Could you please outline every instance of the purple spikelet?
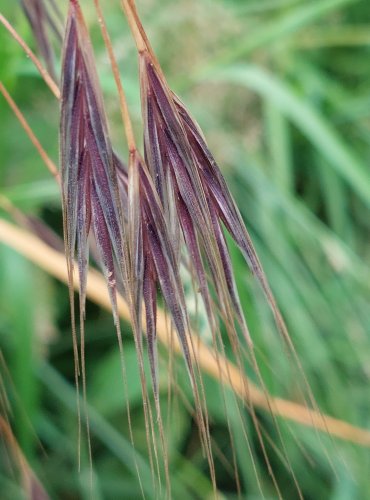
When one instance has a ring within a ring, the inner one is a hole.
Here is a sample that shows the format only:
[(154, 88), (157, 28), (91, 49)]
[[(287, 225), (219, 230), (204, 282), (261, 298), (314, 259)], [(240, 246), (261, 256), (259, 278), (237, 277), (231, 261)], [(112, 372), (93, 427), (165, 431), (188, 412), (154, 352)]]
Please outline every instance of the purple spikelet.
[[(274, 314), (277, 324), (285, 339), (289, 341), (287, 332), (247, 230), (237, 207), (223, 176), (206, 143), (200, 128), (192, 118), (176, 95), (169, 89), (162, 72), (150, 49), (140, 52), (140, 71), (142, 106), (144, 122), (144, 136), (145, 156), (164, 208), (171, 237), (175, 240), (179, 226), (181, 228), (188, 255), (197, 280), (211, 325), (215, 324), (215, 317), (210, 304), (211, 289), (216, 291), (219, 307), (226, 322), (231, 326), (236, 319), (250, 344), (250, 337), (240, 304), (230, 257), (223, 229), (225, 227), (243, 254), (251, 270), (261, 285)], [(173, 212), (177, 214), (177, 223), (173, 223)], [(206, 279), (207, 270), (211, 279)]]
[[(216, 291), (220, 308), (230, 326), (237, 320), (249, 341), (249, 335), (240, 306), (229, 255), (221, 224), (225, 219), (230, 222), (232, 236), (238, 232), (236, 221), (241, 223), (241, 219), (231, 219), (227, 211), (231, 206), (233, 216), (236, 208), (220, 172), (213, 159), (200, 146), (206, 146), (198, 129), (178, 100), (168, 88), (161, 73), (148, 52), (143, 52), (140, 56), (140, 69), (143, 113), (145, 126), (144, 141), (146, 158), (156, 185), (157, 191), (164, 205), (168, 207), (166, 214), (171, 237), (175, 237), (176, 226), (169, 224), (169, 213), (176, 212), (178, 224), (181, 228), (191, 265), (195, 272), (199, 289), (202, 295), (210, 323), (214, 325), (216, 320), (210, 304), (211, 287)], [(211, 282), (205, 278), (208, 269), (210, 272)], [(216, 178), (210, 168), (217, 171)], [(213, 162), (211, 166), (207, 165), (208, 160)], [(239, 239), (238, 244), (243, 240)]]
[(70, 283), (73, 279), (73, 269), (75, 253), (77, 253), (80, 284), (80, 304), (82, 318), (85, 310), (86, 280), (89, 257), (88, 237), (91, 232), (95, 238), (101, 264), (108, 284), (116, 325), (118, 321), (116, 301), (116, 261), (120, 272), (124, 266), (123, 228), (117, 181), (105, 114), (88, 33), (77, 2), (71, 2), (69, 10), (63, 49), (61, 95), (60, 150), (63, 216), (66, 253)]
[[(193, 379), (193, 372), (191, 356), (191, 347), (189, 339), (189, 328), (184, 296), (174, 246), (171, 241), (164, 214), (163, 208), (147, 166), (136, 151), (132, 167), (138, 175), (138, 195), (139, 213), (136, 219), (134, 234), (131, 239), (136, 241), (136, 256), (135, 277), (140, 289), (136, 295), (139, 304), (143, 300), (145, 307), (146, 326), (149, 358), (155, 396), (158, 397), (156, 328), (157, 290), (160, 288), (167, 307), (169, 311), (183, 351), (186, 364)], [(123, 207), (128, 203), (129, 177), (127, 169), (119, 159), (115, 156), (122, 203)], [(130, 200), (130, 205), (135, 205), (134, 201)], [(132, 217), (131, 222), (136, 218)]]

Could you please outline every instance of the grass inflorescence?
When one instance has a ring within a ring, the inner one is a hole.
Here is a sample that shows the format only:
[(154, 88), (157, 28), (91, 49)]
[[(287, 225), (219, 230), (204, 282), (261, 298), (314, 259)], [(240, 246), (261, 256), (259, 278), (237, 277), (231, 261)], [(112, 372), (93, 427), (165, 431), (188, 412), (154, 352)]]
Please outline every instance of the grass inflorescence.
[[(118, 63), (99, 0), (93, 1), (116, 85), (127, 146), (118, 145), (119, 154), (112, 149), (119, 126), (109, 127), (101, 86), (106, 84), (94, 55), (90, 36), (78, 0), (69, 1), (65, 28), (61, 28), (62, 15), (52, 0), (22, 1), (44, 67), (14, 27), (1, 14), (1, 22), (25, 50), (60, 103), (60, 167), (59, 172), (3, 84), (0, 89), (61, 188), (64, 241), (72, 327), (76, 387), (83, 385), (82, 414), (77, 393), (78, 418), (85, 420), (90, 460), (87, 491), (99, 491), (94, 473), (96, 452), (91, 433), (101, 435), (109, 448), (115, 450), (110, 427), (98, 422), (88, 403), (95, 395), (88, 390), (95, 371), (89, 367), (90, 324), (86, 295), (112, 310), (119, 345), (117, 381), (98, 373), (96, 377), (111, 392), (119, 384), (119, 399), (127, 407), (129, 450), (139, 447), (148, 458), (147, 466), (136, 451), (130, 453), (138, 490), (144, 496), (184, 498), (185, 490), (195, 492), (196, 487), (178, 476), (171, 439), (180, 405), (188, 409), (187, 422), (195, 422), (199, 434), (191, 432), (190, 447), (199, 450), (204, 492), (233, 491), (243, 496), (243, 490), (261, 494), (304, 496), (308, 488), (300, 463), (293, 459), (301, 449), (304, 463), (313, 461), (307, 452), (307, 440), (280, 423), (278, 414), (358, 442), (367, 442), (367, 432), (324, 416), (319, 408), (326, 409), (308, 371), (305, 356), (298, 357), (279, 308), (279, 302), (292, 332), (299, 330), (302, 320), (308, 334), (298, 344), (321, 346), (314, 324), (330, 317), (331, 299), (316, 293), (313, 303), (322, 314), (313, 320), (304, 305), (310, 303), (309, 286), (319, 288), (321, 266), (335, 281), (327, 292), (338, 298), (339, 288), (350, 286), (351, 280), (366, 288), (345, 212), (337, 206), (337, 197), (344, 199), (343, 179), (366, 202), (366, 178), (361, 161), (354, 157), (353, 169), (347, 169), (352, 155), (316, 109), (310, 109), (281, 82), (251, 64), (232, 65), (233, 58), (257, 50), (312, 21), (345, 2), (330, 1), (308, 7), (292, 5), (289, 14), (275, 25), (271, 22), (261, 34), (228, 53), (217, 62), (194, 72), (199, 82), (207, 77), (248, 86), (264, 98), (268, 153), (276, 169), (271, 177), (280, 190), (277, 195), (265, 175), (250, 164), (250, 173), (240, 170), (238, 174), (251, 189), (240, 195), (241, 185), (229, 188), (215, 155), (225, 161), (222, 151), (212, 155), (200, 126), (167, 82), (164, 70), (150, 43), (133, 0), (121, 1), (138, 54), (139, 81)], [(283, 112), (307, 135), (341, 179), (329, 171), (322, 175), (323, 186), (334, 190), (318, 207), (313, 191), (307, 194), (307, 205), (321, 222), (294, 199), (293, 159), (289, 150), (293, 140)], [(15, 221), (40, 239), (33, 244), (60, 254), (61, 242), (38, 218), (24, 214), (4, 195), (0, 205)], [(315, 454), (328, 477), (347, 467), (333, 455), (331, 446), (316, 437)], [(3, 238), (46, 269), (53, 269), (20, 243), (24, 237), (3, 221)], [(141, 112), (132, 123), (128, 105), (126, 80), (141, 90)], [(320, 267), (298, 243), (306, 232), (318, 245), (325, 258)], [(289, 289), (286, 263), (309, 281), (297, 296)], [(171, 357), (165, 360), (158, 351), (158, 339), (183, 354), (185, 372)], [(143, 408), (141, 425), (132, 418), (132, 386), (137, 386)], [(276, 302), (244, 221), (251, 219), (251, 232), (277, 292)], [(269, 396), (280, 382), (302, 406)], [(364, 314), (352, 317), (347, 306), (338, 314), (346, 324), (349, 314), (358, 331), (363, 333)], [(103, 273), (109, 300), (103, 299), (102, 284), (90, 269), (90, 255)], [(130, 324), (136, 355), (130, 356), (130, 338), (120, 321), (121, 316)], [(269, 212), (269, 199), (282, 218), (259, 216), (259, 209)], [(76, 328), (74, 290), (79, 289), (80, 328)], [(209, 379), (203, 373), (211, 373), (219, 382), (215, 404)], [(221, 413), (226, 431), (220, 443), (217, 438), (218, 419)], [(231, 157), (242, 150), (233, 140), (225, 149)], [(310, 74), (311, 81), (318, 83), (321, 77), (304, 64), (299, 67)], [(239, 15), (264, 16), (264, 8), (247, 10)], [(60, 90), (54, 63), (61, 52)], [(143, 151), (135, 144), (138, 127), (142, 128)], [(264, 408), (272, 417), (267, 424), (255, 408)], [(343, 93), (333, 85), (330, 101)], [(190, 392), (177, 373), (190, 379)], [(271, 332), (277, 329), (283, 338), (281, 344)], [(258, 288), (245, 272), (245, 261)], [(221, 464), (230, 482), (226, 487)], [(84, 447), (78, 453), (84, 466)], [(271, 350), (275, 360), (265, 361)], [(127, 161), (120, 159), (127, 148)], [(238, 207), (231, 192), (241, 201)], [(270, 247), (261, 245), (261, 241), (269, 241)]]

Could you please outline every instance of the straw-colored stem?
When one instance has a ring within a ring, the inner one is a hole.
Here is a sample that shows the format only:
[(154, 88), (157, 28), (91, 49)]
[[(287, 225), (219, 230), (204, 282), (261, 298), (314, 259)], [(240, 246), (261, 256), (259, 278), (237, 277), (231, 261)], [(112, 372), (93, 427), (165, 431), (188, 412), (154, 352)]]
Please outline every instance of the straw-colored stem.
[(31, 141), (37, 150), (40, 156), (51, 173), (56, 179), (59, 185), (60, 183), (60, 175), (58, 170), (54, 162), (50, 158), (33, 132), (30, 126), (22, 113), (10, 95), (2, 82), (0, 80), (0, 91), (6, 100), (16, 116), (29, 137)]
[(140, 30), (140, 28), (137, 22), (135, 14), (135, 10), (132, 9), (131, 2), (127, 0), (121, 0), (122, 7), (125, 13), (127, 19), (139, 52), (142, 52), (148, 49), (147, 42)]
[(60, 91), (58, 86), (42, 63), (32, 51), (20, 35), (16, 31), (3, 15), (0, 12), (0, 21), (3, 25), (9, 32), (13, 38), (17, 41), (22, 48), (35, 65), (43, 79), (54, 95), (59, 101), (60, 97)]
[(148, 38), (139, 16), (136, 5), (135, 0), (121, 0), (124, 10), (126, 16), (131, 30), (139, 53), (145, 51), (150, 53), (152, 61), (156, 68), (159, 73), (162, 74), (161, 68)]
[(130, 153), (134, 152), (136, 149), (134, 134), (129, 112), (125, 92), (120, 77), (118, 65), (114, 53), (111, 41), (109, 36), (99, 0), (94, 0), (95, 5), (102, 34), (108, 53), (113, 73), (119, 96), (121, 113), (128, 145)]
[(136, 5), (134, 0), (121, 0), (123, 8), (138, 50), (139, 54), (145, 52), (150, 53), (151, 62), (155, 67), (158, 74), (162, 77), (163, 81), (162, 83), (166, 86), (166, 80), (163, 73), (162, 69), (156, 56), (153, 50), (144, 28), (141, 21), (137, 10)]
[[(243, 374), (239, 371), (237, 367), (220, 354), (217, 355), (199, 339), (194, 344), (194, 354), (202, 370), (229, 387), (245, 402), (266, 411), (271, 411), (276, 415), (297, 423), (326, 432), (341, 439), (370, 448), (370, 431), (352, 425), (346, 422), (310, 409), (297, 403), (266, 395)], [(0, 218), (0, 242), (8, 245), (51, 275), (67, 284), (68, 278), (64, 255), (50, 247), (39, 238), (28, 231), (19, 228)], [(94, 302), (107, 310), (111, 310), (111, 305), (104, 276), (94, 270), (88, 270), (87, 297)], [(175, 353), (182, 354), (181, 346), (175, 336), (168, 337), (165, 312), (158, 310), (158, 338), (165, 345), (174, 349)], [(129, 309), (125, 301), (119, 295), (118, 300), (118, 309), (120, 317), (127, 321), (130, 317)], [(78, 273), (76, 272), (74, 283), (75, 289), (78, 290)], [(246, 385), (248, 389), (248, 402), (246, 398)]]

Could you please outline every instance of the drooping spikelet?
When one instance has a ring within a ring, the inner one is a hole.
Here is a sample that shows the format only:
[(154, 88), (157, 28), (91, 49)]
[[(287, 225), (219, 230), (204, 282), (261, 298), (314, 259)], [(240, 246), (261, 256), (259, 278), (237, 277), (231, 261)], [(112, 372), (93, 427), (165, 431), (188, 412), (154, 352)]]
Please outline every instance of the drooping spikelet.
[[(228, 249), (223, 231), (223, 223), (248, 258), (248, 262), (258, 277), (263, 276), (261, 268), (242, 220), (220, 171), (207, 147), (200, 131), (176, 96), (169, 89), (160, 70), (149, 51), (142, 51), (140, 55), (140, 70), (143, 114), (144, 118), (144, 141), (146, 158), (163, 204), (166, 208), (167, 222), (172, 238), (176, 238), (180, 225), (189, 257), (197, 278), (199, 289), (203, 297), (210, 323), (214, 325), (215, 319), (211, 306), (211, 289), (216, 291), (218, 302), (227, 324), (231, 327), (236, 319), (250, 342), (248, 331), (240, 305)], [(209, 270), (211, 281), (206, 277)], [(178, 217), (173, 217), (174, 211)], [(177, 228), (173, 221), (177, 221)]]
[[(82, 317), (84, 316), (86, 279), (89, 256), (88, 237), (91, 231), (95, 238), (103, 270), (107, 280), (116, 324), (118, 324), (116, 301), (116, 269), (123, 273), (124, 262), (123, 225), (112, 148), (108, 133), (108, 128), (88, 33), (78, 3), (73, 1), (70, 5), (64, 42), (62, 64), (60, 140), (61, 180), (65, 243), (70, 283), (73, 278), (73, 263), (77, 251), (80, 284), (80, 304)], [(126, 274), (122, 279), (126, 284)]]
[[(148, 352), (153, 382), (154, 394), (158, 397), (157, 362), (156, 317), (158, 288), (160, 288), (166, 305), (169, 311), (182, 348), (187, 366), (193, 378), (193, 372), (191, 356), (191, 343), (189, 337), (189, 327), (184, 294), (179, 271), (178, 261), (175, 254), (175, 249), (168, 230), (162, 205), (147, 167), (140, 155), (136, 151), (132, 167), (138, 175), (138, 195), (139, 213), (137, 217), (133, 216), (128, 223), (133, 225), (131, 239), (137, 243), (131, 247), (136, 248), (135, 263), (135, 279), (141, 288), (137, 295), (137, 301), (144, 301), (145, 311)], [(126, 166), (115, 156), (122, 205), (125, 213), (132, 213), (134, 202), (129, 197), (129, 177)]]

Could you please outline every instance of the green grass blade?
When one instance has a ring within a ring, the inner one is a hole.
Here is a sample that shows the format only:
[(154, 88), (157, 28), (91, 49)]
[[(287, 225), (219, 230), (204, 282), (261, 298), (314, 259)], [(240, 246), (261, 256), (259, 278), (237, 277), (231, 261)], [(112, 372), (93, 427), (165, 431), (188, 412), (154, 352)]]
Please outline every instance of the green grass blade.
[(249, 54), (257, 49), (264, 48), (275, 48), (276, 41), (286, 38), (302, 28), (312, 23), (334, 11), (348, 4), (354, 3), (359, 0), (321, 0), (314, 2), (303, 2), (303, 4), (277, 19), (273, 19), (269, 22), (260, 23), (254, 31), (248, 33), (246, 37), (238, 40), (217, 62), (222, 64), (229, 63)]
[(268, 101), (279, 109), (283, 115), (290, 119), (313, 145), (324, 157), (330, 166), (335, 169), (338, 173), (353, 189), (366, 205), (370, 208), (370, 177), (367, 166), (358, 158), (356, 154), (339, 135), (327, 120), (291, 88), (277, 77), (256, 66), (244, 64), (246, 65), (237, 65), (221, 68), (207, 75), (207, 80), (228, 82), (243, 86), (257, 93), (263, 100)]
[(291, 142), (289, 126), (286, 119), (279, 109), (269, 101), (265, 101), (265, 119), (266, 139), (270, 156), (270, 164), (268, 167), (274, 177), (276, 184), (283, 193), (291, 192), (294, 186), (293, 167), (291, 153)]

